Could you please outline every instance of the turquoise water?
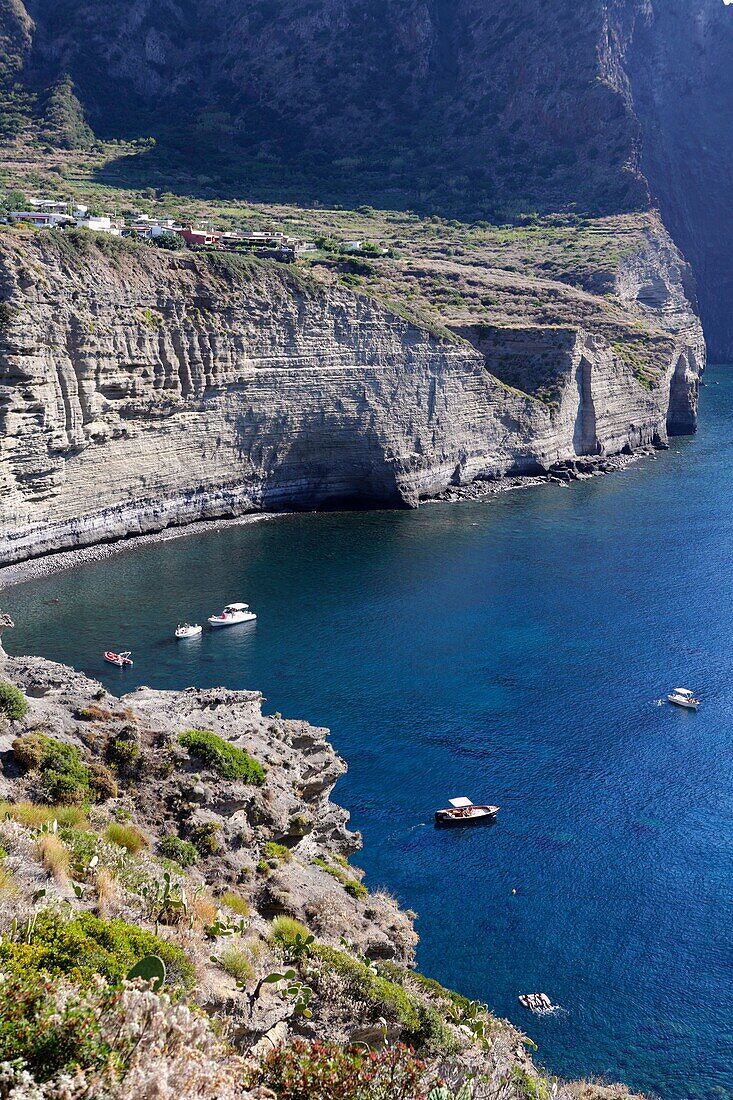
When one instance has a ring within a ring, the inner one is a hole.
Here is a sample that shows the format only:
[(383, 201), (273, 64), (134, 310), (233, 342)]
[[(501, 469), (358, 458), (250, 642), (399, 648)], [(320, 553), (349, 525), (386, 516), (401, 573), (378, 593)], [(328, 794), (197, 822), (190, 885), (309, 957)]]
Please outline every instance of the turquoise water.
[[(305, 515), (176, 540), (4, 592), (1, 601), (18, 621), (7, 647), (75, 664), (117, 691), (142, 683), (173, 688), (222, 684), (263, 689), (270, 709), (332, 727), (333, 741), (351, 767), (335, 792), (366, 839), (360, 858), (371, 886), (384, 885), (420, 914), (420, 968), (516, 1021), (539, 1045), (539, 1059), (554, 1072), (571, 1075), (604, 1074), (673, 1099), (733, 1097), (733, 934), (730, 921), (733, 872), (733, 542), (733, 371), (710, 372), (699, 435), (621, 473), (567, 488), (541, 487), (508, 494), (484, 504), (434, 505), (412, 512)], [(179, 617), (199, 620), (236, 598), (248, 600), (260, 615), (257, 623), (178, 644), (169, 637)], [(430, 825), (434, 808), (462, 794), (502, 806), (495, 828), (439, 832)], [(699, 689), (705, 704), (697, 715), (654, 703), (677, 684)], [(544, 1020), (532, 1017), (516, 1000), (525, 991), (544, 991), (565, 1010)], [(108, 646), (133, 649), (136, 666), (126, 674), (102, 665), (101, 652)]]

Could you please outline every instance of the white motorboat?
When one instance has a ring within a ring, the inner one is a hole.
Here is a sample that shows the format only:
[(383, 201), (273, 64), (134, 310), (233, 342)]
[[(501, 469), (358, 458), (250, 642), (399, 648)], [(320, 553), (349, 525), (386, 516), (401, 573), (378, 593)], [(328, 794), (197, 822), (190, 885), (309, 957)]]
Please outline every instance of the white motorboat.
[(700, 700), (697, 699), (693, 691), (685, 688), (674, 688), (667, 698), (669, 702), (689, 709), (697, 709), (700, 705)]
[(490, 805), (475, 805), (466, 797), (449, 799), (450, 807), (436, 811), (435, 818), (436, 825), (449, 826), (483, 823), (487, 823), (494, 820), (499, 811), (499, 807)]
[(183, 623), (178, 625), (175, 631), (175, 638), (182, 639), (191, 638), (202, 634), (202, 625), (196, 624)]
[(233, 603), (226, 606), (220, 615), (209, 616), (208, 623), (213, 627), (224, 627), (241, 623), (253, 621), (257, 617), (255, 613), (249, 610), (249, 605), (244, 603)]

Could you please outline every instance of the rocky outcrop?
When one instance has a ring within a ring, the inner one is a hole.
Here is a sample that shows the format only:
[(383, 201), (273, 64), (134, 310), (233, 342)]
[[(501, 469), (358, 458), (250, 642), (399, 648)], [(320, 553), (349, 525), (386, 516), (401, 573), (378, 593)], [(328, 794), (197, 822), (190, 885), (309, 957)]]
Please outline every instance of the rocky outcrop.
[[(254, 1068), (276, 1045), (294, 1038), (365, 1044), (376, 1050), (401, 1039), (419, 1052), (427, 1087), (398, 1088), (400, 1097), (424, 1096), (437, 1078), (457, 1090), (464, 1081), (480, 1080), (482, 1100), (501, 1100), (534, 1094), (565, 1100), (632, 1100), (626, 1089), (551, 1080), (533, 1065), (524, 1036), (510, 1023), (411, 969), (417, 939), (412, 920), (384, 890), (369, 891), (349, 859), (360, 839), (346, 827), (348, 814), (330, 800), (333, 785), (346, 768), (322, 731), (304, 722), (263, 715), (260, 693), (222, 689), (163, 692), (142, 688), (119, 699), (74, 669), (34, 657), (1, 657), (0, 676), (23, 691), (28, 713), (12, 721), (0, 716), (0, 838), (4, 849), (0, 925), (4, 945), (13, 944), (19, 925), (29, 940), (51, 911), (62, 924), (83, 915), (156, 934), (167, 948), (179, 948), (196, 978), (189, 996), (215, 1022), (216, 1032)], [(218, 762), (185, 750), (180, 735), (191, 726), (211, 731), (227, 749), (243, 749), (265, 768), (258, 781), (227, 778)], [(161, 1042), (148, 1072), (161, 1078), (149, 1089), (79, 1089), (73, 1096), (170, 1096), (170, 1049)], [(39, 764), (50, 745), (60, 767), (75, 757), (75, 778), (64, 790), (65, 805), (50, 805)], [(105, 779), (93, 805), (80, 806), (79, 769)], [(195, 1094), (248, 1099), (241, 1087)], [(308, 1013), (298, 1012), (292, 996), (307, 985)], [(78, 979), (62, 951), (59, 972), (71, 982)], [(177, 1015), (175, 1035), (185, 1035), (186, 1009)], [(295, 991), (282, 988), (282, 972), (297, 980)], [(124, 1001), (128, 1030), (133, 1014), (129, 997)], [(99, 956), (86, 966), (104, 968)]]
[(668, 431), (694, 429), (698, 375), (705, 354), (700, 329), (681, 287), (682, 262), (663, 234), (651, 234), (640, 257), (626, 261), (615, 293), (622, 321), (558, 329), (547, 324), (440, 335), (400, 317), (373, 298), (317, 283), (285, 268), (223, 255), (171, 255), (134, 242), (44, 232), (32, 235), (4, 233), (0, 247), (3, 328), (0, 338), (0, 563), (205, 518), (265, 509), (310, 508), (357, 500), (411, 506), (454, 485), (516, 473), (535, 473), (580, 455), (602, 456), (666, 439)]

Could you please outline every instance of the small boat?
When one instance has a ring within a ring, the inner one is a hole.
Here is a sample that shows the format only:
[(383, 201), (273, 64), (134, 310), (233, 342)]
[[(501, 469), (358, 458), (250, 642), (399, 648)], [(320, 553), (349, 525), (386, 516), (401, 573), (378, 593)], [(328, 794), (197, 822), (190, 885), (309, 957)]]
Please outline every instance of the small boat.
[(133, 662), (131, 658), (131, 651), (125, 651), (118, 653), (111, 651), (104, 651), (104, 657), (105, 661), (116, 666), (121, 667), (132, 666)]
[(542, 1015), (554, 1012), (557, 1008), (546, 994), (542, 993), (519, 994), (518, 1000), (524, 1007), (537, 1014)]
[(197, 624), (182, 623), (178, 625), (175, 631), (175, 637), (179, 639), (189, 638), (200, 635), (203, 629), (201, 625)]
[(494, 820), (499, 810), (499, 806), (485, 805), (474, 805), (469, 798), (462, 797), (449, 800), (450, 804), (449, 808), (439, 810), (435, 812), (435, 821), (436, 825), (450, 826), (454, 825), (475, 824)]
[(696, 709), (700, 706), (700, 702), (696, 697), (693, 691), (685, 688), (674, 688), (667, 698), (669, 702), (689, 709)]
[(208, 623), (213, 627), (224, 627), (241, 623), (255, 620), (257, 616), (255, 613), (249, 610), (249, 605), (244, 603), (233, 603), (226, 606), (221, 614), (212, 616), (208, 618)]

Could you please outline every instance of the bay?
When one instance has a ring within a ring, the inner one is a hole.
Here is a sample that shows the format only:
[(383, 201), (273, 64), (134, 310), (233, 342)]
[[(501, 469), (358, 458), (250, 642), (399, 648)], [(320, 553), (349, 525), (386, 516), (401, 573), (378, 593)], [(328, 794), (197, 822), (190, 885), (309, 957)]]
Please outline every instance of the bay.
[[(219, 685), (263, 690), (267, 709), (327, 726), (350, 771), (335, 790), (366, 842), (358, 858), (371, 888), (383, 886), (419, 914), (419, 968), (516, 1022), (539, 1044), (538, 1061), (564, 1076), (603, 1075), (674, 1100), (733, 1098), (733, 941), (731, 896), (733, 881), (733, 491), (733, 371), (716, 368), (706, 374), (699, 434), (619, 473), (572, 486), (524, 489), (480, 503), (423, 506), (419, 511), (309, 514), (173, 539), (8, 589), (1, 599), (18, 626), (5, 638), (9, 651), (39, 654), (83, 669), (117, 693), (145, 684), (160, 688)], [(435, 831), (432, 812), (456, 794), (500, 804), (498, 823), (489, 829)], [(200, 621), (235, 599), (250, 602), (258, 622), (177, 643), (171, 636), (178, 620)], [(544, 991), (564, 1010), (539, 1020), (517, 1004), (518, 993)], [(678, 684), (699, 690), (704, 704), (696, 714), (657, 703)], [(132, 649), (136, 664), (126, 673), (102, 665), (101, 652), (107, 647)]]

